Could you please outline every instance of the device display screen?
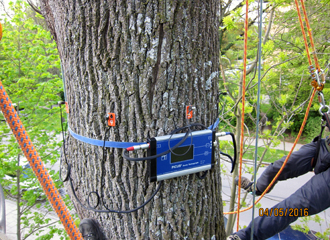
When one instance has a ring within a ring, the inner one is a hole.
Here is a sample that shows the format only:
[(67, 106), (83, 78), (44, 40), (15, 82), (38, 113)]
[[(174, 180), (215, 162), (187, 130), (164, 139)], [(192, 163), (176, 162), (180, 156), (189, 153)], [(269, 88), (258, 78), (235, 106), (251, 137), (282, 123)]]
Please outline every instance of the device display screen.
[(189, 146), (179, 147), (175, 149), (171, 152), (171, 163), (175, 163), (188, 160), (193, 159), (193, 152), (194, 146), (190, 145)]

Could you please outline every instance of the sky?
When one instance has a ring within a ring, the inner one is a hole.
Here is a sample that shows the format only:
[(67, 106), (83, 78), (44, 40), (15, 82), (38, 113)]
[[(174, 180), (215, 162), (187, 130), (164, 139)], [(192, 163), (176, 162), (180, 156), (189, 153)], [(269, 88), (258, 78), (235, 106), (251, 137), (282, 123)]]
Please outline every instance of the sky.
[(1, 20), (6, 17), (8, 18), (8, 13), (9, 15), (9, 17), (11, 13), (10, 12), (8, 9), (9, 3), (12, 0), (0, 0), (0, 18)]

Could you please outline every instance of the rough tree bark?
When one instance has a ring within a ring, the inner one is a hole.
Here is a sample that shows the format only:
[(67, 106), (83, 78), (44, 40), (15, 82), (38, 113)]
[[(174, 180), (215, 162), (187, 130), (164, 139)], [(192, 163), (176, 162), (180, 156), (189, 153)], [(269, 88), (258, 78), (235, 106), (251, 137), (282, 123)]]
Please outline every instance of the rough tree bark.
[[(185, 114), (185, 105), (196, 105), (194, 122), (211, 125), (217, 116), (217, 106), (219, 55), (218, 30), (219, 24), (219, 4), (217, 0), (177, 1), (160, 1), (60, 0), (40, 0), (41, 10), (56, 41), (61, 58), (66, 84), (66, 92), (69, 109), (68, 121), (71, 129), (78, 134), (95, 139), (103, 140), (107, 124), (105, 116), (109, 112), (116, 113), (117, 125), (110, 130), (110, 141), (145, 142), (148, 137), (164, 135), (179, 127), (186, 125)], [(216, 166), (203, 181), (193, 175), (185, 176), (165, 181), (162, 189), (151, 202), (139, 211), (129, 214), (99, 214), (85, 210), (72, 198), (80, 218), (93, 217), (99, 221), (110, 239), (226, 239), (223, 223), (220, 169), (219, 161), (216, 157)], [(67, 150), (68, 160), (72, 165), (72, 176), (78, 196), (85, 205), (89, 192), (97, 191), (111, 209), (129, 209), (141, 205), (155, 190), (158, 184), (149, 182), (146, 162), (133, 163), (122, 159), (122, 149), (107, 149), (106, 158), (103, 162), (103, 148), (80, 142), (69, 136), (67, 140)]]

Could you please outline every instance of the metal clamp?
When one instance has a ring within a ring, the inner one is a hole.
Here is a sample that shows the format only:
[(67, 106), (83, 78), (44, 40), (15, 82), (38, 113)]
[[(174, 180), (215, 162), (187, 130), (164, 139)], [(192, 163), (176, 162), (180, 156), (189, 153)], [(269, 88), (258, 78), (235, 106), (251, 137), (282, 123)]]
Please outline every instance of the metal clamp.
[(324, 96), (322, 92), (318, 92), (318, 96), (319, 104), (320, 102), (321, 106), (325, 106), (326, 104), (325, 103)]
[(329, 115), (330, 111), (330, 107), (326, 105), (321, 105), (320, 109), (319, 107), (319, 112), (322, 116), (324, 113), (322, 110), (326, 108), (327, 108), (326, 114), (327, 112)]
[(319, 91), (323, 91), (325, 80), (324, 77), (322, 78), (324, 81), (322, 82), (321, 83), (320, 76), (320, 75), (324, 76), (324, 72), (322, 69), (318, 70), (315, 69), (312, 65), (308, 67), (311, 75), (312, 81), (311, 85)]

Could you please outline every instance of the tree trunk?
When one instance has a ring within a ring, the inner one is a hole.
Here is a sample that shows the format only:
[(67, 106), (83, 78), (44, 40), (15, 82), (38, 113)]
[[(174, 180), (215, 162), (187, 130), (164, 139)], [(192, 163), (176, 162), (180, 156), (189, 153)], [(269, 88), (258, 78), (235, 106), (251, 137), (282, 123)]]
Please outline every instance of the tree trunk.
[[(71, 129), (78, 134), (95, 139), (103, 140), (107, 125), (106, 114), (112, 112), (116, 114), (116, 126), (111, 128), (108, 141), (146, 142), (147, 138), (169, 134), (172, 130), (186, 125), (185, 106), (192, 105), (196, 107), (194, 121), (208, 126), (214, 122), (217, 116), (217, 103), (219, 63), (219, 45), (218, 41), (219, 11), (218, 1), (130, 1), (40, 0), (43, 14), (56, 41), (61, 58), (66, 85), (66, 95), (69, 106), (68, 122)], [(94, 217), (98, 220), (109, 238), (114, 239), (225, 239), (222, 208), (220, 168), (219, 160), (216, 156), (216, 165), (203, 181), (194, 174), (164, 181), (163, 187), (153, 200), (142, 209), (130, 214), (102, 214), (84, 210), (70, 194), (80, 218)], [(110, 209), (131, 209), (144, 203), (156, 189), (159, 183), (150, 183), (146, 162), (133, 163), (122, 158), (122, 149), (107, 148), (104, 161), (102, 148), (78, 141), (70, 136), (67, 140), (66, 152), (68, 161), (72, 165), (71, 176), (79, 199), (86, 205), (89, 192), (97, 191)]]

